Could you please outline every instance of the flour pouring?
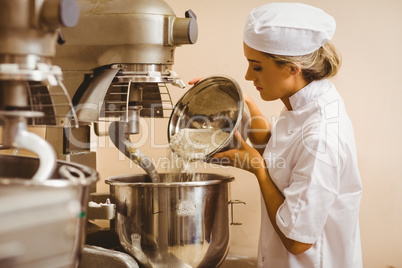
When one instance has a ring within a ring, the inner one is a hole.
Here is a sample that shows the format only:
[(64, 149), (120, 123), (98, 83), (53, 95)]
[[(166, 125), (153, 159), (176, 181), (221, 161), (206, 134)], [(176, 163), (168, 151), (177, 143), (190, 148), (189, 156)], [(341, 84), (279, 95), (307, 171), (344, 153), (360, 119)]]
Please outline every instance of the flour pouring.
[(222, 145), (230, 135), (229, 133), (225, 132), (220, 129), (199, 129), (183, 128), (171, 138), (170, 145), (173, 151), (178, 155), (186, 159), (190, 160), (203, 160), (209, 154), (214, 151)]

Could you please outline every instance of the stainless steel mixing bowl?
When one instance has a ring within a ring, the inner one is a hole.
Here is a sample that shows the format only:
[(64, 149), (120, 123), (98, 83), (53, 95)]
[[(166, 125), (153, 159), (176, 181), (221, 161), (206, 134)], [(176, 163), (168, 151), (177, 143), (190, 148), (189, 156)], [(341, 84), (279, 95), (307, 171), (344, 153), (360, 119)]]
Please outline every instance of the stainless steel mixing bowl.
[(116, 217), (114, 221), (114, 228), (124, 249), (133, 256), (143, 267), (169, 267), (173, 268), (194, 267), (218, 267), (226, 257), (229, 247), (229, 218), (228, 214), (229, 190), (229, 184), (234, 178), (230, 176), (205, 173), (196, 173), (196, 182), (193, 177), (192, 182), (181, 182), (187, 179), (180, 178), (184, 174), (160, 173), (161, 182), (153, 184), (147, 175), (132, 175), (107, 178), (106, 183), (110, 185), (111, 202), (116, 204)]
[(230, 148), (234, 148), (238, 145), (233, 136), (237, 129), (245, 140), (247, 137), (247, 129), (249, 117), (248, 113), (245, 111), (243, 94), (239, 85), (235, 80), (227, 76), (220, 75), (207, 77), (203, 79), (187, 91), (176, 104), (170, 117), (168, 131), (168, 139), (170, 143), (172, 137), (182, 129), (212, 129), (214, 130), (218, 129), (230, 134), (217, 148), (206, 155), (207, 159), (217, 152)]
[(36, 182), (31, 179), (39, 165), (39, 160), (34, 158), (4, 155), (0, 155), (0, 267), (14, 268), (19, 267), (76, 267), (78, 262), (85, 238), (86, 214), (90, 188), (98, 179), (96, 171), (81, 165), (61, 161), (57, 161), (57, 167), (51, 178), (42, 182)]

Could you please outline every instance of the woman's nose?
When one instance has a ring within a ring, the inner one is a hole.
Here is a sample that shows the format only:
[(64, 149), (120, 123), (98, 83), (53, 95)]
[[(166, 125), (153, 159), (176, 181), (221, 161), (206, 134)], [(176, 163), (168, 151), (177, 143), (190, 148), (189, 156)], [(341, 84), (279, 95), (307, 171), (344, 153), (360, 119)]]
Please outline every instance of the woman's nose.
[(245, 80), (249, 81), (253, 81), (253, 77), (250, 71), (250, 67), (248, 67), (246, 72), (245, 75)]

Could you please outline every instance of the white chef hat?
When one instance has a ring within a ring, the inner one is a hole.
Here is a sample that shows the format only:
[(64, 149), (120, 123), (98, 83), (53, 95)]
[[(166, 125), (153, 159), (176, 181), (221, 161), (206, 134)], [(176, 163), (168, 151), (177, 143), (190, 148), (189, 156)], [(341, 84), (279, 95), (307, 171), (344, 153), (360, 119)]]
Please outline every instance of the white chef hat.
[(243, 41), (250, 47), (256, 50), (276, 55), (293, 56), (305, 55), (313, 52), (332, 39), (336, 28), (336, 24), (334, 18), (318, 8), (304, 4), (298, 3), (272, 3), (258, 7), (252, 10), (248, 17), (245, 25)]

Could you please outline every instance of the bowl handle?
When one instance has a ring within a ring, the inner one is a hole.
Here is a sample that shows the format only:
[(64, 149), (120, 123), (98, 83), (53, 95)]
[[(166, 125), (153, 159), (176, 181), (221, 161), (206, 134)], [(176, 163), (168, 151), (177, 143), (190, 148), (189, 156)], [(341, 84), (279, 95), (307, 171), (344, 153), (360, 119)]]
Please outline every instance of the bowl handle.
[(242, 223), (238, 222), (234, 222), (234, 211), (233, 206), (237, 204), (242, 204), (246, 205), (246, 203), (242, 201), (238, 200), (231, 200), (227, 203), (229, 203), (231, 207), (231, 221), (230, 225), (242, 225)]
[(90, 201), (88, 205), (87, 218), (89, 220), (112, 220), (115, 218), (116, 210), (116, 205), (110, 202), (110, 195), (107, 193), (91, 193), (90, 196), (91, 201)]

